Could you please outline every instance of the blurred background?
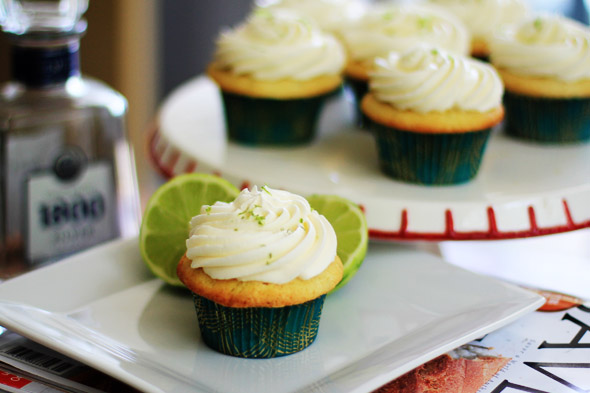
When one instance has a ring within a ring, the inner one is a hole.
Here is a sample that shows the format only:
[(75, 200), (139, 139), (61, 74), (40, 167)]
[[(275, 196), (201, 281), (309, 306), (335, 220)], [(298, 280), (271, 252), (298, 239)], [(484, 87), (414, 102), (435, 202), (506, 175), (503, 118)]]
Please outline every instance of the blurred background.
[[(88, 21), (88, 31), (82, 40), (81, 57), (82, 73), (102, 80), (124, 94), (129, 102), (128, 127), (130, 137), (135, 147), (139, 179), (142, 183), (152, 172), (146, 155), (147, 141), (159, 105), (171, 91), (187, 80), (203, 72), (213, 53), (216, 36), (223, 27), (232, 26), (241, 21), (251, 8), (253, 2), (242, 0), (175, 0), (171, 1), (155, 0), (90, 0), (85, 17)], [(532, 6), (541, 10), (556, 11), (588, 23), (588, 6), (590, 0), (529, 0)], [(0, 37), (0, 82), (8, 80), (10, 71), (8, 45), (4, 37)]]

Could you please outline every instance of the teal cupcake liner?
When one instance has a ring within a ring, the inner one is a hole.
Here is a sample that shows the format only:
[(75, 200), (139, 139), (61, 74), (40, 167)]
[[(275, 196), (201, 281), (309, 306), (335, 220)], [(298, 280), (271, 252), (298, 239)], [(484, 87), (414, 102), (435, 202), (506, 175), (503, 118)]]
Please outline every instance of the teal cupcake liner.
[(479, 169), (488, 139), (492, 128), (470, 132), (462, 133), (435, 134), (411, 132), (385, 126), (369, 119), (369, 127), (374, 134), (377, 146), (380, 167), (383, 173), (397, 180), (412, 183), (426, 185), (447, 185), (464, 183), (475, 177)]
[(506, 91), (504, 97), (505, 113), (504, 127), (506, 134), (521, 139), (551, 144), (573, 143), (590, 140), (590, 98), (573, 98), (565, 99), (532, 97), (516, 94)]
[(247, 358), (271, 358), (283, 356), (298, 352), (311, 345), (317, 335), (325, 295), (302, 304), (275, 308), (240, 308), (226, 307), (193, 293), (194, 302), (202, 338), (207, 346), (221, 353), (233, 356)]
[(361, 102), (364, 96), (368, 93), (369, 87), (368, 82), (363, 80), (351, 78), (352, 77), (345, 77), (345, 85), (351, 93), (353, 100), (354, 109), (355, 115), (355, 121), (357, 126), (362, 129), (367, 129), (368, 120), (364, 114), (361, 109)]
[(279, 99), (251, 97), (222, 91), (222, 97), (224, 105), (226, 125), (230, 140), (243, 144), (257, 146), (284, 146), (301, 145), (310, 143), (316, 135), (319, 115), (326, 100), (334, 95), (334, 90), (328, 93), (313, 97), (294, 99)]

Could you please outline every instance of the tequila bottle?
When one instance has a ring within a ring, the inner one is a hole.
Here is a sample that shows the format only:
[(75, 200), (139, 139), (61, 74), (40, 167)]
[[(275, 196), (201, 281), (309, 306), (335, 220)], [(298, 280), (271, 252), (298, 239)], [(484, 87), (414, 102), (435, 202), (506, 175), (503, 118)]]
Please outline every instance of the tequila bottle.
[(125, 98), (102, 82), (82, 76), (79, 67), (80, 39), (87, 25), (80, 17), (87, 7), (87, 0), (34, 1), (30, 0), (0, 0), (0, 22), (12, 48), (12, 80), (0, 87), (0, 278), (6, 278), (108, 240), (138, 234), (140, 211), (133, 153), (126, 136), (125, 123), (127, 103)]

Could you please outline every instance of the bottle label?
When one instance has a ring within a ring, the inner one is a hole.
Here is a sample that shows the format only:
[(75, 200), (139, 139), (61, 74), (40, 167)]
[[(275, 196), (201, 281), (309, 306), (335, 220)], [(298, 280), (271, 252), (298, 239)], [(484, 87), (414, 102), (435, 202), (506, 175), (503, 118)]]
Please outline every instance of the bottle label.
[(80, 250), (116, 237), (117, 233), (116, 210), (116, 203), (112, 169), (107, 162), (84, 162), (85, 156), (75, 149), (71, 149), (62, 153), (56, 160), (53, 169), (32, 174), (26, 182), (27, 194), (27, 230), (26, 254), (29, 261), (41, 261)]
[(7, 172), (6, 185), (7, 189), (5, 193), (6, 203), (6, 233), (8, 238), (19, 238), (26, 225), (23, 219), (24, 213), (23, 185), (29, 173), (36, 170), (50, 167), (54, 158), (52, 152), (61, 150), (63, 145), (64, 131), (61, 126), (45, 127), (41, 132), (33, 134), (15, 135), (8, 139), (6, 151), (7, 155)]

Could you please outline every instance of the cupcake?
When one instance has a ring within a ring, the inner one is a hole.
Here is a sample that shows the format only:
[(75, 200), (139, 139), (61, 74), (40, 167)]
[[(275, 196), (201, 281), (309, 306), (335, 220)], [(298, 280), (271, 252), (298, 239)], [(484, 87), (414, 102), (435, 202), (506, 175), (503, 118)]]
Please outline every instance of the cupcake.
[(487, 63), (427, 46), (421, 46), (402, 54), (393, 53), (386, 58), (377, 58), (376, 69), (370, 74), (370, 92), (362, 99), (362, 110), (376, 139), (381, 170), (387, 175), (395, 179), (418, 184), (433, 185), (456, 184), (468, 181), (477, 174), (492, 127), (501, 122), (504, 112), (501, 100), (503, 91), (503, 85), (496, 71)]
[(218, 202), (210, 206), (203, 206), (200, 213), (191, 220), (191, 229), (186, 252), (177, 267), (178, 278), (192, 291), (202, 339), (210, 348), (225, 354), (248, 358), (269, 358), (287, 355), (303, 350), (313, 342), (316, 337), (325, 295), (337, 285), (343, 274), (343, 266), (336, 254), (336, 234), (327, 219), (312, 209), (306, 199), (288, 192), (264, 187), (260, 190), (255, 187), (251, 190), (244, 189), (232, 203)]
[(218, 39), (213, 61), (208, 68), (208, 75), (220, 86), (224, 105), (227, 130), (230, 139), (239, 143), (254, 145), (297, 145), (311, 142), (315, 134), (319, 114), (325, 99), (339, 89), (341, 85), (345, 54), (341, 44), (332, 36), (323, 32), (311, 22), (298, 15), (282, 10), (257, 9), (245, 22), (234, 29), (223, 32)]
[(439, 5), (455, 15), (462, 21), (470, 32), (471, 38), (470, 52), (472, 56), (484, 60), (489, 60), (490, 46), (490, 41), (496, 31), (500, 31), (510, 25), (520, 22), (526, 17), (529, 12), (529, 6), (522, 0), (428, 0), (433, 4)]
[(365, 11), (368, 6), (368, 2), (364, 0), (279, 0), (275, 1), (258, 1), (261, 6), (271, 8), (284, 8), (295, 12), (315, 22), (322, 30), (338, 36), (340, 32), (346, 29), (358, 20)]
[(506, 110), (505, 130), (507, 134), (525, 140), (555, 144), (581, 142), (590, 139), (590, 28), (570, 19), (555, 15), (540, 15), (529, 19), (497, 35), (491, 45), (491, 61), (498, 70), (505, 84), (506, 92), (504, 99)]
[[(345, 78), (358, 104), (368, 89), (369, 74), (373, 69), (375, 58), (387, 56), (391, 51), (402, 52), (424, 43), (439, 47), (455, 53), (468, 54), (470, 38), (467, 30), (459, 19), (440, 8), (432, 6), (400, 5), (375, 5), (365, 13), (361, 19), (353, 26), (341, 34), (342, 40), (347, 52), (348, 59), (345, 69)], [(359, 125), (363, 123), (362, 113), (358, 112)]]

